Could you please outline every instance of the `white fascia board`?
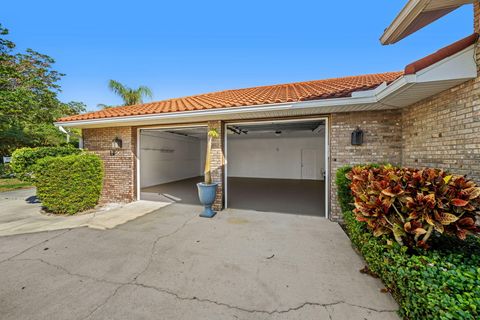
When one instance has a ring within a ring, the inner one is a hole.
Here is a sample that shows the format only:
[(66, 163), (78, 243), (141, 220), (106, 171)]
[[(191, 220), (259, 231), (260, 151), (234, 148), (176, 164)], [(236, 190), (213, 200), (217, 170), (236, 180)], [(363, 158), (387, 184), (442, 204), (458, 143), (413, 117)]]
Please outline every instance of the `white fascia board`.
[(64, 122), (55, 122), (53, 125), (67, 127), (83, 127), (91, 125), (103, 125), (125, 123), (133, 122), (150, 121), (158, 119), (170, 119), (173, 121), (180, 118), (189, 118), (193, 121), (199, 117), (214, 116), (236, 113), (252, 113), (264, 111), (280, 111), (292, 109), (312, 108), (350, 105), (376, 103), (375, 97), (356, 98), (348, 97), (346, 98), (341, 98), (318, 100), (304, 101), (289, 103), (269, 104), (256, 106), (236, 107), (191, 111), (168, 113), (152, 115), (146, 115), (119, 117), (99, 119), (83, 120)]
[(406, 29), (408, 25), (412, 23), (415, 19), (422, 11), (428, 4), (431, 0), (410, 0), (402, 9), (389, 26), (385, 30), (380, 40), (383, 45), (395, 43), (397, 41), (396, 37), (400, 34)]
[(474, 44), (453, 55), (442, 60), (428, 67), (417, 72), (417, 82), (426, 82), (446, 80), (454, 78), (457, 79), (464, 79), (475, 78), (477, 75), (477, 67), (475, 59), (475, 44)]
[[(475, 0), (409, 0), (392, 22), (385, 30), (380, 39), (381, 43), (385, 45), (393, 44), (422, 28), (463, 5), (473, 3)], [(422, 16), (430, 13), (435, 15), (428, 17), (422, 17), (428, 21), (421, 22)], [(414, 25), (419, 23), (421, 25)]]
[(386, 97), (390, 99), (403, 93), (409, 88), (417, 83), (456, 80), (466, 80), (475, 78), (477, 75), (477, 69), (474, 57), (475, 44), (461, 51), (426, 68), (419, 71), (415, 74), (405, 75), (397, 79), (388, 85), (383, 83), (374, 89), (370, 90), (354, 92), (351, 97), (284, 103), (236, 107), (157, 114), (120, 117), (62, 122), (55, 122), (55, 126), (70, 127), (80, 127), (98, 126), (107, 127), (111, 124), (119, 125), (123, 124), (149, 122), (157, 120), (170, 120), (173, 122), (177, 119), (188, 119), (193, 122), (202, 117), (217, 116), (232, 114), (245, 114), (265, 111), (267, 112), (330, 107), (337, 107), (381, 103)]

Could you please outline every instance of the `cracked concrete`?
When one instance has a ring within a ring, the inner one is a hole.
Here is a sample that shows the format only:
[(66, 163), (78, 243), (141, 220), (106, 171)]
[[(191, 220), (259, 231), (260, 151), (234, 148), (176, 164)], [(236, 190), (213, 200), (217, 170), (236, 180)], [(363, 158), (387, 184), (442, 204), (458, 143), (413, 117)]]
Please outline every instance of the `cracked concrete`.
[(35, 198), (35, 189), (31, 188), (4, 192), (0, 192), (0, 236), (12, 235), (30, 233), (86, 227), (102, 230), (111, 229), (166, 206), (171, 204), (166, 202), (138, 201), (123, 205), (111, 205), (98, 208), (91, 212), (78, 215), (69, 216), (57, 215), (46, 215), (41, 213), (41, 203)]
[(281, 214), (228, 210), (211, 219), (198, 218), (199, 207), (174, 204), (111, 230), (101, 231), (86, 228), (4, 237), (0, 237), (0, 306), (3, 319), (217, 319), (372, 319), (399, 319), (395, 312), (398, 307), (389, 295), (380, 292), (382, 285), (378, 280), (357, 272), (364, 264), (351, 248), (349, 241), (337, 224), (319, 218)]

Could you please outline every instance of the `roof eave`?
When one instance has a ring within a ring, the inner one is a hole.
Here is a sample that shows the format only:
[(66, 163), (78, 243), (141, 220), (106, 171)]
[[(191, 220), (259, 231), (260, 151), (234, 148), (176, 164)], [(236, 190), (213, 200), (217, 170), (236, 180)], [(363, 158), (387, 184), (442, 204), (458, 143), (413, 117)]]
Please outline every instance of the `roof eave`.
[(273, 104), (190, 111), (155, 114), (74, 121), (62, 122), (56, 122), (55, 125), (66, 127), (88, 128), (122, 126), (143, 126), (147, 125), (198, 122), (217, 119), (222, 120), (230, 120), (266, 117), (272, 117), (328, 113), (392, 109), (408, 106), (469, 80), (477, 77), (477, 68), (475, 60), (475, 43), (468, 47), (412, 74), (405, 74), (389, 84), (383, 83), (373, 90), (354, 92), (351, 97)]
[(465, 4), (473, 3), (473, 0), (440, 0), (436, 1), (428, 0), (410, 0), (386, 29), (380, 39), (381, 43), (385, 45), (393, 44), (415, 32)]

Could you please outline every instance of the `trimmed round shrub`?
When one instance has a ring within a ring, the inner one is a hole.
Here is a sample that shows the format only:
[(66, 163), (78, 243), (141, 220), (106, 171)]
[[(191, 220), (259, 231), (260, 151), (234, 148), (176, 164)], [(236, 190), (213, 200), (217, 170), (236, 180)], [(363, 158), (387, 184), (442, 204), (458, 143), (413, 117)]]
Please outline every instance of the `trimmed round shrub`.
[(83, 151), (72, 146), (68, 145), (69, 146), (47, 147), (41, 147), (31, 148), (27, 147), (18, 149), (13, 152), (11, 161), (10, 165), (11, 169), (15, 175), (18, 179), (30, 182), (34, 181), (33, 172), (35, 171), (34, 166), (38, 160), (49, 156), (53, 157), (60, 156), (64, 156), (74, 154), (79, 154)]
[(94, 207), (98, 202), (102, 190), (103, 170), (101, 159), (96, 155), (88, 153), (60, 157), (48, 157), (38, 160), (35, 166), (35, 184), (37, 188), (37, 196), (42, 201), (42, 205), (50, 212), (60, 214), (74, 214)]

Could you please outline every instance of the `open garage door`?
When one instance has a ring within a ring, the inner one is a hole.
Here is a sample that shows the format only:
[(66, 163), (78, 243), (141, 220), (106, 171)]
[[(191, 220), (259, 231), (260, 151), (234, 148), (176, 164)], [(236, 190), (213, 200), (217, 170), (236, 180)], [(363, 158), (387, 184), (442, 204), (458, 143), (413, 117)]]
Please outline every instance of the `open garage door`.
[(326, 217), (326, 197), (327, 145), (326, 118), (316, 120), (268, 121), (253, 123), (238, 123), (226, 125), (227, 139), (227, 207), (232, 208), (310, 215)]
[(207, 129), (206, 125), (197, 127), (160, 129), (139, 129), (139, 172), (138, 176), (140, 189), (140, 200), (171, 202), (179, 202), (189, 204), (199, 204), (196, 183), (203, 181), (204, 158), (206, 145)]

